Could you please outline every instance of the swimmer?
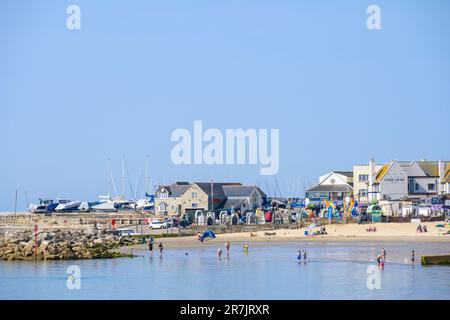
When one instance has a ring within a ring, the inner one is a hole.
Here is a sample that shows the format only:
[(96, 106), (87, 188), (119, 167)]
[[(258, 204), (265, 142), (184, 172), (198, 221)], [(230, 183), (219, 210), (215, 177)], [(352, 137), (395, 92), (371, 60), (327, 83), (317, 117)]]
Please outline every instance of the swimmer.
[(227, 257), (229, 255), (230, 247), (230, 243), (228, 240), (225, 245), (227, 253)]

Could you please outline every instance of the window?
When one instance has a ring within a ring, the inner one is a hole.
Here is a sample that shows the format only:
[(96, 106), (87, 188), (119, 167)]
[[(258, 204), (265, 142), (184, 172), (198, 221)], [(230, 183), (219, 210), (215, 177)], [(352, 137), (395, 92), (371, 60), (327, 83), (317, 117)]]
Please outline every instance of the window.
[(432, 184), (428, 184), (428, 190), (430, 191), (434, 191), (435, 189), (435, 185), (433, 182)]
[(159, 193), (159, 197), (162, 198), (168, 198), (168, 192), (164, 189), (162, 189)]
[(198, 196), (197, 192), (192, 192), (191, 194), (191, 198), (193, 198), (193, 199), (198, 197)]
[(359, 192), (359, 196), (362, 197), (366, 197), (368, 194), (368, 190), (366, 189), (360, 189)]
[(367, 174), (360, 174), (359, 177), (359, 182), (367, 182), (368, 180), (369, 175)]

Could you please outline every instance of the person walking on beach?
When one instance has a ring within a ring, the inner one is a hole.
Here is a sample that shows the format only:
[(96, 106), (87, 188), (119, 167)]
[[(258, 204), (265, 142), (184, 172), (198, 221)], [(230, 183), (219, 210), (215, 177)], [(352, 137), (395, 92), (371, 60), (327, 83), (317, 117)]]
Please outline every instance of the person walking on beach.
[(161, 241), (158, 246), (160, 254), (161, 255), (162, 255), (163, 249), (163, 245)]
[(415, 252), (413, 249), (411, 252), (411, 264), (414, 265), (415, 257)]
[(225, 245), (227, 254), (228, 257), (229, 255), (230, 247), (230, 243), (228, 240)]
[(302, 257), (302, 255), (301, 250), (298, 250), (297, 256), (297, 260), (300, 264)]

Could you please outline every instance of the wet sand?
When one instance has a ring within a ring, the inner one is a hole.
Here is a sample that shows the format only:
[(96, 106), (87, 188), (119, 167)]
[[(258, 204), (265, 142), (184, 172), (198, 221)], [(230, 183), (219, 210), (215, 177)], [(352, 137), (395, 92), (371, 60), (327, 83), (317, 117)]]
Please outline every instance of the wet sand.
[[(296, 242), (318, 242), (371, 241), (383, 242), (387, 241), (394, 242), (434, 242), (449, 243), (449, 252), (450, 250), (450, 234), (445, 234), (450, 228), (448, 224), (443, 228), (436, 227), (437, 224), (443, 224), (439, 222), (420, 223), (427, 226), (428, 232), (424, 233), (420, 233), (416, 232), (417, 224), (413, 223), (378, 223), (358, 225), (359, 224), (326, 225), (327, 235), (313, 236), (305, 236), (304, 233), (307, 228), (297, 229), (280, 229), (268, 231), (262, 231), (254, 232), (252, 237), (250, 232), (217, 234), (215, 239), (205, 239), (203, 243), (199, 243), (197, 236), (171, 238), (155, 239), (156, 244), (163, 241), (164, 247), (171, 248), (181, 248), (206, 247), (213, 246), (222, 247), (225, 241), (229, 241), (238, 245), (242, 245), (246, 243), (256, 246), (276, 245), (277, 243)], [(119, 251), (124, 253), (144, 251), (149, 249), (146, 245), (138, 245), (119, 249)], [(376, 227), (377, 232), (369, 232), (365, 231), (370, 227)], [(318, 231), (320, 228), (314, 228), (313, 231)], [(155, 244), (155, 252), (158, 248)]]

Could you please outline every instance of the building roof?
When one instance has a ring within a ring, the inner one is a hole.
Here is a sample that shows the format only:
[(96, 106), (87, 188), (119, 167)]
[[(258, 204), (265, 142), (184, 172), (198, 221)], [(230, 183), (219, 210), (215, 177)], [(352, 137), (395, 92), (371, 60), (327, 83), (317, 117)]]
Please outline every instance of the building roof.
[(350, 192), (352, 191), (352, 187), (351, 186), (342, 184), (343, 185), (317, 185), (305, 191), (308, 192)]
[(220, 209), (225, 208), (231, 208), (238, 209), (242, 207), (242, 205), (247, 201), (244, 199), (233, 199), (227, 198), (227, 199), (222, 205), (221, 203)]
[(435, 177), (439, 176), (439, 162), (437, 161), (417, 161), (417, 162), (420, 167), (424, 172), (427, 176)]
[(225, 185), (223, 186), (224, 194), (228, 197), (249, 197), (253, 193), (255, 189), (264, 197), (267, 195), (260, 189), (255, 185)]
[(346, 176), (347, 177), (353, 177), (353, 172), (351, 171), (333, 171), (334, 173)]
[[(410, 167), (415, 163), (420, 167), (426, 176), (431, 177), (439, 177), (439, 161), (434, 161), (423, 160), (419, 161), (390, 161), (383, 165), (378, 171), (376, 175), (375, 183), (379, 183), (389, 170), (393, 163), (396, 162), (404, 169), (406, 170)], [(441, 181), (445, 183), (449, 181), (450, 177), (449, 175), (450, 165), (450, 161), (442, 161), (444, 166), (444, 176)]]
[(450, 183), (450, 160), (446, 165), (444, 169), (444, 176), (442, 180), (444, 180), (441, 182), (446, 183)]
[(178, 197), (184, 194), (186, 191), (191, 186), (188, 182), (187, 184), (177, 182), (170, 185), (164, 185), (160, 187), (167, 189), (169, 193), (169, 196), (174, 197)]
[(242, 184), (238, 182), (223, 183), (213, 182), (195, 182), (196, 185), (201, 189), (208, 195), (214, 194), (213, 195), (214, 197), (218, 197), (222, 196), (224, 197), (225, 195), (223, 187), (226, 186), (239, 186)]
[(394, 161), (390, 161), (386, 163), (377, 171), (375, 178), (375, 183), (379, 183), (381, 180), (385, 175), (393, 162)]

